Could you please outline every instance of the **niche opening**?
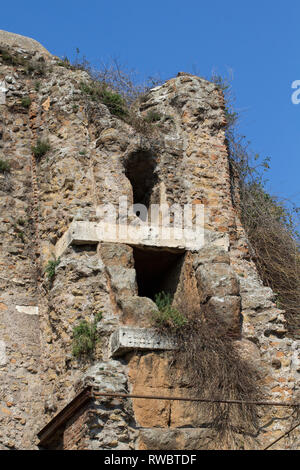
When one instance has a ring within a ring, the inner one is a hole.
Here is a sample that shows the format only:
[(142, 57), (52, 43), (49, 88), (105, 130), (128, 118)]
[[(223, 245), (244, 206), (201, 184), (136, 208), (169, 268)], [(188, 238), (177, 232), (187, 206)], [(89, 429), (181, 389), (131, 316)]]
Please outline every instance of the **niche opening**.
[[(156, 165), (156, 157), (151, 152), (145, 151), (139, 151), (130, 155), (124, 163), (125, 173), (126, 176), (129, 180), (132, 186), (133, 194), (133, 205), (141, 204), (149, 208), (151, 198), (154, 187), (158, 181), (155, 171)], [(135, 214), (145, 221), (147, 214), (143, 214), (139, 207), (137, 207)]]
[(138, 288), (138, 295), (141, 297), (148, 297), (155, 301), (155, 295), (163, 291), (172, 295), (175, 294), (179, 281), (181, 270), (183, 264), (185, 252), (181, 251), (175, 252), (162, 249), (142, 248), (133, 247), (133, 252)]

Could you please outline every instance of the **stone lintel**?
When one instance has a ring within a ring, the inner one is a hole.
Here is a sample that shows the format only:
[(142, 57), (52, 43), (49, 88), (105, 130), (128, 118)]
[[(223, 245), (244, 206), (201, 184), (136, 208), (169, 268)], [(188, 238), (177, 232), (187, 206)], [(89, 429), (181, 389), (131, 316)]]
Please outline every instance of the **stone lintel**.
[(212, 243), (223, 248), (224, 250), (228, 250), (229, 244), (228, 234), (221, 234), (205, 231), (200, 226), (197, 232), (197, 236), (194, 231), (186, 232), (182, 231), (182, 237), (174, 236), (171, 230), (170, 236), (166, 237), (166, 228), (158, 226), (150, 226), (146, 225), (136, 226), (130, 226), (114, 224), (104, 222), (94, 223), (96, 222), (74, 221), (62, 237), (57, 243), (55, 249), (55, 254), (57, 258), (62, 255), (67, 248), (71, 245), (90, 244), (96, 244), (100, 242), (123, 243), (121, 244), (144, 246), (171, 249), (194, 251), (198, 251), (207, 243)]
[(172, 339), (160, 334), (154, 329), (148, 328), (126, 327), (120, 327), (111, 335), (110, 344), (111, 357), (116, 357), (121, 356), (133, 350), (141, 350), (145, 351), (160, 350), (172, 350), (176, 348), (175, 343)]

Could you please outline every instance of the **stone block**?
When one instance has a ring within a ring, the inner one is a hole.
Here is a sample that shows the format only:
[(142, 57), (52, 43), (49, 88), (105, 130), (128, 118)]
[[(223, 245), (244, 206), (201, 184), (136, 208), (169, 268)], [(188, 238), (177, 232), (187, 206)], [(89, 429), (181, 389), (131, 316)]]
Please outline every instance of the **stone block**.
[(239, 295), (239, 282), (232, 268), (228, 265), (224, 263), (219, 263), (202, 266), (199, 266), (196, 272), (196, 279), (197, 277), (199, 291), (202, 301), (206, 301), (207, 298), (212, 297), (223, 297), (229, 295), (235, 296)]
[(7, 363), (6, 349), (6, 345), (4, 341), (0, 341), (0, 366), (5, 366)]
[(241, 298), (237, 296), (225, 296), (223, 297), (211, 297), (207, 303), (207, 307), (209, 311), (212, 315), (217, 315), (229, 328), (238, 329), (240, 326), (241, 318), (240, 320), (241, 304)]
[(160, 226), (143, 224), (134, 226), (121, 225), (104, 222), (73, 221), (68, 229), (57, 243), (55, 249), (55, 254), (57, 258), (61, 256), (66, 249), (71, 245), (90, 244), (96, 244), (100, 242), (111, 243), (121, 243), (129, 245), (151, 246), (155, 247), (170, 248), (181, 250), (187, 250), (196, 251), (202, 248), (204, 244), (210, 242), (226, 250), (228, 249), (228, 238), (227, 234), (217, 236), (212, 238), (212, 242), (207, 236), (208, 231), (204, 232), (199, 226), (195, 232), (191, 231), (187, 233), (183, 230), (181, 238), (177, 238), (171, 229), (168, 237), (166, 228)]
[(214, 245), (208, 244), (200, 250), (197, 254), (193, 263), (194, 269), (197, 269), (199, 265), (202, 265), (216, 263), (230, 264), (230, 260), (229, 253), (220, 247)]
[(175, 343), (170, 339), (158, 333), (155, 329), (127, 327), (121, 327), (112, 334), (110, 342), (111, 356), (114, 357), (121, 356), (133, 350), (141, 350), (145, 351), (158, 350), (171, 350), (175, 349)]
[(120, 295), (130, 295), (137, 293), (136, 276), (135, 269), (128, 269), (121, 266), (107, 266), (107, 270), (110, 276), (112, 288)]
[(153, 313), (158, 311), (157, 305), (154, 302), (154, 301), (146, 297), (132, 296), (125, 296), (120, 299), (120, 303), (122, 310), (122, 315), (121, 319), (123, 324), (127, 325), (131, 325), (141, 327), (149, 327), (152, 319)]
[(29, 315), (38, 315), (39, 313), (39, 308), (36, 306), (18, 306), (17, 304), (16, 309), (19, 313), (23, 313)]

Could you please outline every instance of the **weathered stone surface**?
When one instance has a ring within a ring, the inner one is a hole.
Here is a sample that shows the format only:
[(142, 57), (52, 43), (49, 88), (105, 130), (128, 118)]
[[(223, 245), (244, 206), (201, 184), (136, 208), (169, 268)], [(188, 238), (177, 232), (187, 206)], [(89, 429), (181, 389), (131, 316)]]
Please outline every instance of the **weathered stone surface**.
[(216, 436), (213, 431), (205, 428), (201, 429), (190, 428), (184, 429), (156, 429), (150, 428), (148, 429), (144, 429), (140, 431), (139, 446), (139, 450), (166, 450), (173, 451), (174, 449), (201, 450), (216, 449)]
[(228, 252), (224, 251), (221, 247), (217, 247), (213, 245), (207, 245), (202, 248), (197, 254), (194, 259), (193, 265), (194, 269), (197, 269), (199, 265), (202, 265), (215, 263), (230, 264), (230, 257)]
[(104, 392), (126, 392), (127, 377), (126, 376), (126, 368), (120, 361), (112, 360), (98, 362), (83, 373), (81, 379), (76, 385), (79, 390), (86, 385), (92, 385)]
[(259, 348), (251, 341), (244, 339), (243, 340), (235, 341), (235, 348), (236, 346), (238, 352), (242, 358), (257, 366), (260, 366), (261, 356)]
[[(199, 77), (183, 74), (150, 91), (136, 107), (136, 118), (143, 119), (151, 109), (163, 116), (158, 124), (153, 123), (153, 135), (144, 135), (132, 125), (115, 117), (104, 104), (93, 101), (80, 89), (80, 83), (90, 81), (87, 72), (67, 68), (31, 39), (1, 32), (0, 41), (31, 64), (44, 66), (44, 75), (24, 74), (24, 65), (0, 64), (1, 81), (5, 82), (5, 103), (0, 104), (0, 158), (10, 164), (11, 172), (0, 175), (0, 337), (1, 345), (0, 404), (1, 416), (0, 449), (34, 449), (37, 444), (36, 433), (74, 397), (75, 392), (86, 383), (96, 384), (99, 390), (182, 396), (190, 393), (184, 371), (174, 369), (170, 352), (134, 351), (117, 360), (109, 360), (109, 337), (123, 325), (141, 326), (154, 305), (151, 299), (139, 299), (132, 248), (144, 245), (171, 248), (156, 235), (145, 233), (138, 240), (100, 237), (97, 228), (104, 218), (99, 208), (103, 204), (118, 206), (120, 197), (125, 196), (134, 203), (133, 185), (124, 166), (142, 153), (154, 161), (157, 180), (149, 197), (149, 203), (204, 204), (204, 243), (188, 244), (184, 239), (171, 246), (187, 251), (178, 269), (179, 275), (175, 282), (172, 275), (160, 280), (161, 271), (157, 271), (158, 290), (171, 285), (176, 303), (183, 300), (198, 312), (203, 308), (219, 313), (230, 322), (238, 318), (239, 297), (243, 298), (241, 340), (236, 349), (253, 361), (262, 375), (261, 380), (267, 399), (289, 401), (299, 392), (300, 344), (287, 336), (283, 312), (275, 307), (273, 292), (262, 285), (249, 254), (248, 243), (232, 199), (238, 200), (238, 184), (233, 188), (225, 139), (225, 121), (224, 100), (217, 86)], [(123, 449), (137, 448), (138, 425), (147, 428), (140, 440), (140, 448), (211, 448), (217, 440), (208, 430), (204, 410), (183, 402), (105, 399), (96, 404), (94, 419), (84, 412), (70, 424), (65, 445), (73, 447)], [(290, 411), (270, 408), (261, 412), (261, 429), (254, 444), (249, 442), (247, 436), (236, 435), (237, 447), (261, 448), (287, 429), (291, 422)], [(91, 322), (100, 311), (103, 317), (96, 327), (99, 338), (93, 356), (77, 360), (72, 354), (73, 328), (83, 320)], [(43, 158), (35, 161), (30, 153), (38, 137), (49, 140), (51, 148)], [(55, 251), (60, 260), (50, 280), (44, 270)], [(296, 437), (288, 436), (274, 448), (297, 448)], [(76, 443), (76, 433), (83, 429), (87, 432), (82, 443)], [(30, 109), (21, 106), (22, 97), (31, 98)]]
[(172, 350), (177, 346), (171, 338), (161, 335), (154, 329), (147, 328), (121, 327), (115, 331), (111, 337), (110, 343), (111, 355), (114, 357), (122, 356), (134, 350), (148, 351), (157, 350)]
[(207, 311), (212, 315), (217, 315), (228, 327), (233, 329), (239, 332), (241, 325), (241, 298), (237, 296), (229, 296), (225, 295), (224, 297), (211, 297), (207, 304)]
[(0, 366), (5, 366), (7, 363), (6, 349), (6, 345), (4, 341), (0, 341)]
[(8, 90), (7, 86), (5, 81), (1, 81), (0, 84), (0, 105), (2, 105), (6, 104), (6, 94)]
[(0, 44), (4, 45), (30, 52), (38, 52), (50, 57), (50, 53), (38, 42), (35, 40), (18, 34), (12, 33), (2, 30), (0, 30)]
[(129, 325), (143, 327), (148, 327), (152, 325), (153, 321), (153, 313), (158, 311), (156, 304), (150, 299), (145, 297), (133, 296), (123, 296), (120, 300), (120, 304), (122, 312), (121, 320), (124, 325)]
[(196, 275), (198, 283), (198, 288), (203, 302), (209, 297), (222, 297), (230, 295), (237, 296), (239, 293), (239, 284), (238, 280), (233, 271), (231, 267), (226, 264), (222, 263), (218, 263), (207, 266), (201, 266), (197, 268)]
[(121, 244), (113, 243), (100, 243), (100, 249), (101, 257), (106, 266), (122, 266), (126, 268), (133, 268), (134, 264), (132, 254), (133, 249), (130, 246)]
[(266, 287), (261, 287), (258, 291), (258, 289), (251, 291), (245, 292), (241, 291), (242, 303), (243, 309), (255, 309), (253, 310), (259, 309), (266, 308), (274, 306), (274, 300), (275, 296), (271, 289)]

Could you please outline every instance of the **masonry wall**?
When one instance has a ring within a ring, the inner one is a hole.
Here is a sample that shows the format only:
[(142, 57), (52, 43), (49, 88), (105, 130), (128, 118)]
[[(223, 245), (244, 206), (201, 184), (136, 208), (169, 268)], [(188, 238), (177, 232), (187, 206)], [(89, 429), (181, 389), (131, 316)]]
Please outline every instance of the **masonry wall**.
[(19, 97), (27, 86), (25, 81), (18, 80), (11, 67), (1, 66), (1, 77), (6, 76), (9, 90), (5, 105), (0, 105), (0, 159), (10, 162), (11, 172), (0, 175), (0, 228), (1, 234), (0, 265), (1, 269), (0, 280), (0, 325), (2, 350), (0, 368), (0, 396), (1, 444), (2, 448), (30, 447), (33, 443), (26, 429), (38, 430), (37, 420), (41, 410), (39, 401), (40, 381), (40, 334), (39, 317), (35, 307), (39, 305), (39, 298), (35, 260), (36, 247), (33, 241), (34, 236), (33, 215), (33, 199), (31, 185), (31, 136), (28, 112), (19, 105)]
[[(184, 296), (192, 303), (201, 306), (204, 296), (210, 297), (210, 312), (217, 310), (239, 333), (237, 348), (261, 366), (268, 399), (285, 401), (294, 398), (299, 386), (299, 344), (286, 336), (283, 313), (276, 308), (272, 291), (263, 286), (248, 253), (247, 241), (231, 199), (229, 164), (225, 141), (225, 118), (223, 98), (216, 86), (198, 77), (182, 74), (148, 93), (136, 111), (139, 116), (146, 116), (149, 110), (159, 112), (162, 118), (150, 135), (142, 134), (129, 124), (113, 116), (105, 106), (91, 101), (80, 89), (80, 83), (89, 80), (85, 72), (64, 67), (52, 56), (20, 49), (26, 59), (41, 62), (46, 71), (42, 75), (37, 69), (28, 75), (22, 65), (0, 64), (0, 77), (9, 85), (5, 104), (0, 106), (0, 157), (10, 162), (11, 172), (0, 176), (1, 230), (0, 320), (1, 396), (1, 444), (3, 448), (36, 448), (38, 431), (86, 384), (96, 385), (101, 391), (130, 392), (157, 394), (186, 394), (186, 384), (181, 370), (176, 380), (171, 381), (168, 372), (171, 355), (166, 352), (133, 352), (120, 359), (110, 358), (109, 337), (120, 325), (150, 326), (151, 313), (156, 307), (151, 299), (139, 297), (132, 246), (115, 243), (97, 243), (69, 247), (63, 252), (52, 284), (44, 273), (45, 266), (52, 257), (56, 245), (73, 221), (100, 221), (99, 205), (107, 203), (117, 205), (122, 195), (134, 203), (134, 192), (127, 173), (128, 162), (138, 154), (145, 153), (153, 158), (155, 182), (148, 197), (151, 203), (205, 204), (205, 229), (230, 236), (230, 253), (209, 246), (198, 252), (185, 252), (174, 300)], [(96, 404), (92, 414), (75, 416), (65, 430), (63, 448), (123, 449), (141, 448), (212, 448), (215, 440), (202, 415), (187, 404), (136, 399), (129, 403), (106, 401)], [(72, 329), (80, 320), (92, 318), (101, 311), (104, 319), (97, 325), (100, 338), (94, 358), (80, 361), (72, 356)], [(277, 437), (291, 422), (290, 411), (267, 409), (262, 412), (261, 434), (253, 442), (241, 435), (238, 447), (260, 447)], [(49, 140), (52, 149), (41, 159), (33, 159), (31, 148), (39, 138)], [(278, 445), (289, 448), (297, 446), (295, 436)], [(31, 106), (26, 110), (20, 101), (25, 96), (31, 96)], [(17, 306), (38, 307), (38, 310), (17, 310)], [(226, 308), (219, 306), (220, 296)], [(84, 439), (80, 434), (84, 422)], [(224, 289), (221, 278), (226, 280)]]

